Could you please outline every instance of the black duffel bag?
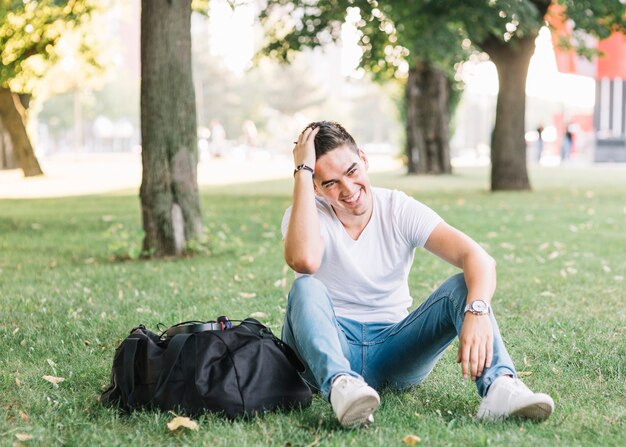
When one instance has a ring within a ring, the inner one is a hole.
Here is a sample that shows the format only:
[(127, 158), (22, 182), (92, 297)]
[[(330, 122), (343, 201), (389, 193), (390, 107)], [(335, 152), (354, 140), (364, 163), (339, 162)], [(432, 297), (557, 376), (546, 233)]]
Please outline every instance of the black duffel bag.
[(148, 330), (142, 325), (133, 329), (116, 350), (113, 363), (111, 383), (101, 396), (101, 403), (116, 405), (127, 411), (143, 408), (151, 408), (166, 411), (172, 410), (193, 416), (207, 411), (221, 413), (230, 418), (249, 416), (265, 411), (308, 406), (311, 401), (311, 391), (297, 372), (305, 369), (294, 352), (266, 327), (255, 319), (249, 318), (234, 326), (225, 317), (220, 317), (219, 322), (205, 322), (198, 324), (181, 323), (158, 335)]

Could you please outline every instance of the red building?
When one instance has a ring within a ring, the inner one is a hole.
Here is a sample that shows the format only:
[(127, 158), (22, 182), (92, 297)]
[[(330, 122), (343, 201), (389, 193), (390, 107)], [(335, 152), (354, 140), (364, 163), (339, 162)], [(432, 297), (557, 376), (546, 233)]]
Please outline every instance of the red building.
[(572, 33), (572, 25), (570, 20), (563, 21), (558, 5), (553, 5), (548, 19), (553, 27), (553, 35), (558, 71), (565, 73), (573, 73), (593, 77), (596, 82), (596, 94), (593, 118), (593, 130), (595, 134), (595, 144), (594, 161), (601, 162), (626, 162), (626, 35), (619, 33), (614, 33), (608, 38), (598, 42), (590, 40), (601, 53), (591, 63), (577, 55), (572, 51), (565, 51), (558, 48), (557, 42), (564, 37), (569, 38)]

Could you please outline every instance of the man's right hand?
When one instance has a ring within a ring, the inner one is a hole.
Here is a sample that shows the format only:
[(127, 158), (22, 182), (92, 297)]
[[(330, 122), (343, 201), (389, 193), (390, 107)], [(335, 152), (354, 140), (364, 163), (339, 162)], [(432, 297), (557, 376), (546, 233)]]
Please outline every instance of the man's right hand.
[[(320, 227), (315, 197), (315, 188), (308, 170), (302, 169), (295, 174), (292, 210), (284, 240), (285, 258), (289, 266), (296, 272), (306, 274), (313, 274), (319, 268), (323, 254), (324, 248), (323, 240), (320, 231)], [(299, 136), (293, 151), (294, 162), (296, 167), (303, 164), (314, 170), (316, 158), (314, 141), (319, 129), (318, 127), (307, 127)]]
[(293, 151), (294, 162), (296, 166), (304, 164), (314, 169), (316, 159), (314, 142), (315, 136), (320, 129), (317, 127), (307, 127), (299, 136)]

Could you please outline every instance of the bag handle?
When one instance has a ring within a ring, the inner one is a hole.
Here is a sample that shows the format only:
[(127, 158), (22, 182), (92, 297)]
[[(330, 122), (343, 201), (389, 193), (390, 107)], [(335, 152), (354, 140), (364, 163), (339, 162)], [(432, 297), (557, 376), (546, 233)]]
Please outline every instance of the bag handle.
[(174, 368), (187, 341), (194, 334), (188, 333), (178, 334), (173, 337), (169, 343), (165, 352), (163, 361), (162, 372), (155, 388), (155, 392), (151, 401), (157, 401), (162, 395), (164, 393), (165, 385), (168, 382)]
[(122, 379), (120, 385), (122, 391), (126, 396), (127, 400), (127, 404), (131, 409), (136, 404), (134, 396), (135, 386), (135, 378), (134, 371), (135, 361), (139, 340), (136, 336), (131, 338), (127, 338), (125, 343), (122, 366), (123, 365)]
[(302, 373), (305, 371), (306, 367), (298, 357), (294, 350), (286, 343), (282, 340), (272, 335), (275, 343), (281, 350), (285, 355), (290, 362), (295, 368), (298, 372)]

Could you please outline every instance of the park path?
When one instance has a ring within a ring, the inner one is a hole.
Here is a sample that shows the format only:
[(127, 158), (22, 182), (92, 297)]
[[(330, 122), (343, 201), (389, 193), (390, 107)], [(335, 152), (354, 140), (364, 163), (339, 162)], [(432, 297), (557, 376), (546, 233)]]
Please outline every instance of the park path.
[[(96, 154), (62, 154), (40, 160), (45, 176), (24, 178), (20, 170), (0, 170), (0, 199), (35, 198), (43, 198), (97, 194), (133, 190), (138, 191), (141, 181), (141, 160), (139, 154), (125, 153), (98, 153)], [(211, 158), (200, 162), (198, 166), (198, 182), (200, 186), (235, 184), (291, 177), (293, 170), (293, 162), (290, 156), (268, 158)], [(370, 157), (370, 165), (373, 171), (380, 171), (396, 169), (400, 166), (400, 162), (388, 156), (376, 155)]]

